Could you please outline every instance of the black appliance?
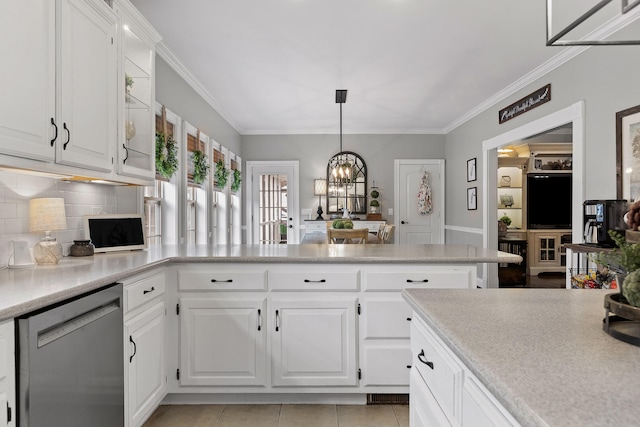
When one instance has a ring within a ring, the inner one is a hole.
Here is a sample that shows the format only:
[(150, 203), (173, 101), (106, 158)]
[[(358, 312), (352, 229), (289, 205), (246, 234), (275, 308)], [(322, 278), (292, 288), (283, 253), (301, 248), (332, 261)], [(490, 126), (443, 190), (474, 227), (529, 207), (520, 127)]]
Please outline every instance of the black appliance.
[(572, 225), (572, 173), (528, 173), (527, 178), (527, 229), (571, 229)]
[(628, 228), (624, 221), (624, 216), (628, 209), (628, 204), (627, 200), (587, 200), (583, 203), (584, 209), (584, 214), (585, 234), (584, 232), (585, 243), (598, 245), (604, 247), (612, 247), (616, 245), (608, 234), (609, 230), (617, 230), (623, 233)]

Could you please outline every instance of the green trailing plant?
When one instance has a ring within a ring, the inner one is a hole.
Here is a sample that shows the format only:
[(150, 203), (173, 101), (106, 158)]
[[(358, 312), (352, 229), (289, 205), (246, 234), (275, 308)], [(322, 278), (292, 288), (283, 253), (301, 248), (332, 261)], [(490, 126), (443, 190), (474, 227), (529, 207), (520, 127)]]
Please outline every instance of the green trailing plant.
[(231, 189), (233, 192), (237, 192), (240, 188), (242, 180), (241, 175), (241, 171), (237, 169), (236, 168), (233, 172), (233, 180), (231, 185)]
[(163, 177), (170, 180), (171, 178), (178, 168), (177, 145), (176, 141), (171, 136), (167, 136), (162, 132), (156, 132), (155, 157), (156, 171)]
[(196, 150), (192, 153), (193, 157), (194, 170), (193, 173), (193, 179), (194, 183), (198, 184), (202, 184), (205, 180), (207, 176), (209, 167), (207, 163), (207, 157), (205, 153), (200, 150)]
[(223, 160), (219, 160), (216, 164), (215, 171), (215, 184), (217, 188), (225, 188), (226, 184), (227, 184), (228, 178), (230, 171), (227, 169)]

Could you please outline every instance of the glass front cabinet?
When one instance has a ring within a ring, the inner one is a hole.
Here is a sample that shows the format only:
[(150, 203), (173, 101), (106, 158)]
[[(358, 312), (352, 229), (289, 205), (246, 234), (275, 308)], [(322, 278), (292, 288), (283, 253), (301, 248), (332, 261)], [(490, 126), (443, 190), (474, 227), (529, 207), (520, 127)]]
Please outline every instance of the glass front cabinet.
[(118, 174), (151, 180), (155, 177), (155, 92), (154, 88), (155, 84), (155, 44), (160, 40), (160, 36), (128, 2), (115, 1), (114, 6), (119, 16), (120, 60), (119, 95), (121, 110), (120, 115), (118, 154)]

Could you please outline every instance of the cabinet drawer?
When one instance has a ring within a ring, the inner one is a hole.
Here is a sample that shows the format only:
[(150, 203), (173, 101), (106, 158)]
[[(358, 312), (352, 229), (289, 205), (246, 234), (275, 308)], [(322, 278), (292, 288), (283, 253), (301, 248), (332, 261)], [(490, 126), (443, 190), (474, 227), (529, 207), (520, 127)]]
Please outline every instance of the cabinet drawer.
[(415, 268), (411, 267), (398, 268), (394, 266), (382, 269), (378, 267), (367, 268), (363, 273), (363, 286), (365, 291), (395, 291), (410, 288), (447, 288), (449, 289), (460, 288), (464, 289), (473, 287), (472, 284), (475, 279), (476, 266), (439, 266), (419, 267)]
[(435, 426), (442, 427), (450, 427), (452, 424), (444, 413), (442, 409), (426, 384), (419, 372), (413, 368), (410, 375), (410, 426), (423, 427)]
[(305, 222), (306, 232), (309, 233), (325, 233), (326, 235), (326, 224), (323, 220), (319, 222)]
[(462, 397), (462, 426), (493, 427), (520, 425), (512, 417), (489, 393), (473, 376), (466, 374), (465, 376)]
[(268, 277), (269, 289), (277, 291), (358, 291), (359, 271), (354, 269), (353, 270), (335, 271), (337, 267), (328, 265), (323, 268), (312, 268), (296, 266), (288, 266), (287, 271), (279, 270), (269, 270)]
[(242, 271), (240, 266), (235, 269), (223, 268), (213, 268), (206, 270), (178, 270), (178, 286), (180, 291), (263, 291), (267, 289), (266, 274), (266, 270), (246, 271)]
[(463, 374), (463, 369), (448, 353), (434, 335), (428, 331), (420, 319), (414, 316), (411, 327), (411, 339), (412, 365), (417, 369), (424, 380), (446, 414), (452, 419), (456, 418), (459, 411), (459, 405)]
[(164, 294), (165, 290), (165, 277), (164, 273), (159, 273), (137, 280), (135, 280), (130, 283), (124, 283), (124, 306), (125, 314), (136, 308), (141, 306), (150, 301)]

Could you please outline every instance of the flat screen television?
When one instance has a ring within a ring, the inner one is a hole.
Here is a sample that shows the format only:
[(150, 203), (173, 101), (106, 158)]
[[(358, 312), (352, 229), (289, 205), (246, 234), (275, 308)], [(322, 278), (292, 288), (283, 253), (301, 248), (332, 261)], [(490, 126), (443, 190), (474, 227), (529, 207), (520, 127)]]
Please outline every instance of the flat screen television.
[(529, 173), (527, 176), (527, 229), (570, 229), (572, 224), (572, 173)]

